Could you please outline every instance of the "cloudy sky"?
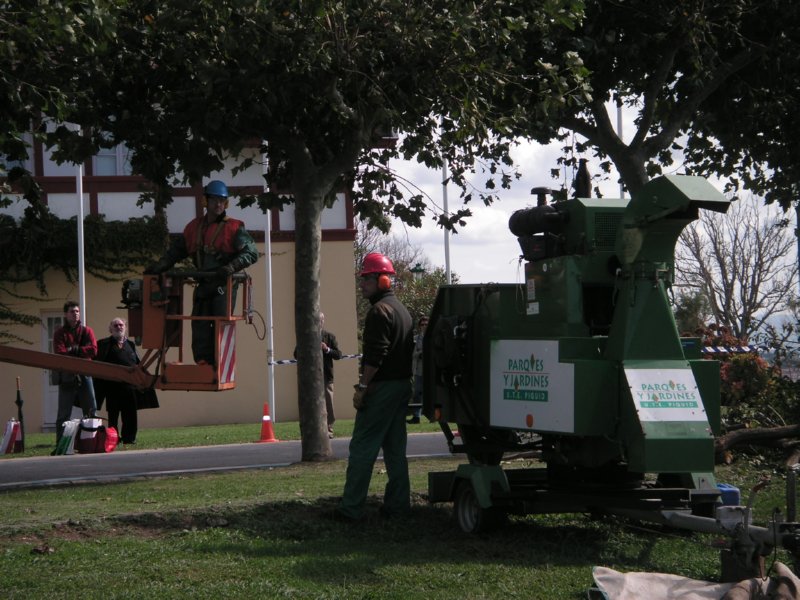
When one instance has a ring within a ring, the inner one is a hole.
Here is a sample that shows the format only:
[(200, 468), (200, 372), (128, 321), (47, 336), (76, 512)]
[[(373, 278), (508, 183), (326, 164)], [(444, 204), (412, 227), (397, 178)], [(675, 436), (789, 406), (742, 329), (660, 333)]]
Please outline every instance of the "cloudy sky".
[[(529, 193), (533, 187), (559, 188), (562, 182), (551, 179), (550, 170), (558, 166), (556, 162), (561, 154), (561, 142), (548, 145), (525, 144), (516, 148), (513, 158), (523, 176), (513, 183), (511, 190), (499, 190), (499, 201), (488, 207), (479, 202), (469, 203), (473, 214), (467, 221), (467, 225), (450, 236), (450, 271), (458, 275), (460, 283), (518, 283), (524, 280), (524, 267), (519, 261), (520, 250), (516, 239), (508, 229), (508, 220), (513, 211), (534, 205), (537, 199)], [(430, 217), (420, 229), (409, 227), (398, 221), (393, 224), (392, 232), (413, 245), (421, 247), (433, 265), (445, 267), (444, 233)], [(442, 171), (432, 171), (416, 163), (396, 161), (389, 166), (424, 191), (439, 208), (443, 205)], [(604, 197), (619, 198), (619, 187), (615, 171), (607, 181), (599, 184)], [(448, 204), (451, 212), (460, 207), (459, 189), (452, 184), (448, 189)], [(592, 175), (599, 174), (599, 167), (590, 163), (589, 168)], [(479, 174), (476, 181), (485, 181), (486, 177)], [(573, 178), (570, 171), (569, 182)]]

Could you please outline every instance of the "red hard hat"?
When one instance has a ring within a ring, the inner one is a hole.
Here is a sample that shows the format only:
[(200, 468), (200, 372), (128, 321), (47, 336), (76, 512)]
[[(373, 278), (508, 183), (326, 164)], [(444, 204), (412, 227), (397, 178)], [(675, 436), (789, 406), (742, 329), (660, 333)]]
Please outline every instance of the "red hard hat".
[(379, 253), (368, 253), (363, 260), (360, 276), (371, 274), (388, 274), (395, 275), (395, 270), (390, 260), (385, 256)]

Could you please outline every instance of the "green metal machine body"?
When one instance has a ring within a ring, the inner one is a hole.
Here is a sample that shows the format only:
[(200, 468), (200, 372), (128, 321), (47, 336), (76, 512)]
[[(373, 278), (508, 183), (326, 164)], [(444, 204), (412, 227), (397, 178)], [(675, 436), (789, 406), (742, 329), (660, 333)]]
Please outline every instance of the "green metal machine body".
[(519, 240), (526, 261), (524, 285), (458, 285), (441, 287), (432, 312), (424, 343), (424, 412), (430, 417), (458, 425), (465, 451), (474, 465), (497, 465), (504, 453), (539, 444), (550, 477), (553, 481), (626, 483), (640, 481), (647, 473), (655, 473), (663, 483), (696, 489), (715, 488), (713, 440), (719, 426), (719, 363), (701, 358), (698, 341), (680, 339), (667, 295), (674, 278), (674, 250), (680, 232), (704, 209), (725, 212), (730, 202), (702, 178), (666, 175), (650, 182), (630, 200), (578, 199), (517, 211), (510, 220), (510, 228)]

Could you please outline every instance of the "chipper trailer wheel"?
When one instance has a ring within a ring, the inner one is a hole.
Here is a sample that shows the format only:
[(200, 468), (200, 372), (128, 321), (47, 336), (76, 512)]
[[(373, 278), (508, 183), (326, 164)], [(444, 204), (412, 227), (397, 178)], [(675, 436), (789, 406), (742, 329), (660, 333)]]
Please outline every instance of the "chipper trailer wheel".
[(479, 533), (494, 530), (506, 523), (507, 513), (502, 509), (495, 507), (485, 508), (481, 507), (472, 484), (469, 480), (464, 480), (458, 485), (454, 502), (454, 512), (459, 525), (465, 533)]

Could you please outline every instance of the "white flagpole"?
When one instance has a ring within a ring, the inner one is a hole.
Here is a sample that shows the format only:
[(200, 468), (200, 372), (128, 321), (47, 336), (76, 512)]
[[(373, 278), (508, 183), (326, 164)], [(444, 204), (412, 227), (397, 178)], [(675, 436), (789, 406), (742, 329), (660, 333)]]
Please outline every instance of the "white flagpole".
[(77, 164), (76, 177), (76, 189), (78, 201), (78, 221), (77, 225), (78, 243), (78, 273), (79, 295), (79, 301), (81, 313), (81, 319), (84, 324), (88, 324), (88, 309), (86, 304), (85, 281), (84, 242), (84, 214), (83, 191), (83, 163)]
[[(276, 423), (275, 405), (274, 366), (273, 321), (272, 292), (271, 238), (271, 208), (266, 213), (266, 221), (264, 229), (265, 247), (265, 269), (266, 291), (266, 331), (267, 353), (267, 396), (271, 420)], [(266, 177), (268, 170), (268, 159), (266, 154), (263, 154), (263, 172)], [(265, 178), (264, 190), (268, 190), (268, 186)]]
[[(444, 157), (442, 168), (442, 183), (443, 205), (443, 209), (445, 216), (449, 216), (447, 187), (448, 171), (448, 166), (447, 159)], [(444, 229), (444, 247), (445, 259), (446, 281), (448, 285), (452, 283), (450, 265), (450, 249), (449, 245), (450, 237), (450, 229)]]
[[(617, 134), (621, 142), (623, 139), (623, 122), (622, 105), (621, 101), (617, 98)], [(620, 182), (619, 188), (620, 192), (620, 198), (623, 199), (625, 198), (624, 185), (621, 180)]]

